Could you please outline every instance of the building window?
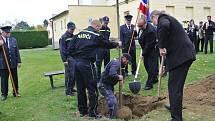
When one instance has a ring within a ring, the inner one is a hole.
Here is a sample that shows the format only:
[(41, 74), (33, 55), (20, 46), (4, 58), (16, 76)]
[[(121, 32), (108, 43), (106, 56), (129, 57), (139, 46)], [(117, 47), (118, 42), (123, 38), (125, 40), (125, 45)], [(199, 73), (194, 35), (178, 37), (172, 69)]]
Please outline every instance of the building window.
[(167, 14), (171, 14), (169, 15), (173, 16), (175, 15), (175, 6), (166, 6), (166, 10)]
[(61, 19), (61, 30), (63, 30), (63, 21)]
[(186, 20), (188, 20), (188, 21), (194, 18), (194, 14), (193, 7), (186, 7)]
[(204, 7), (204, 15), (209, 16), (211, 15), (211, 8), (209, 7)]

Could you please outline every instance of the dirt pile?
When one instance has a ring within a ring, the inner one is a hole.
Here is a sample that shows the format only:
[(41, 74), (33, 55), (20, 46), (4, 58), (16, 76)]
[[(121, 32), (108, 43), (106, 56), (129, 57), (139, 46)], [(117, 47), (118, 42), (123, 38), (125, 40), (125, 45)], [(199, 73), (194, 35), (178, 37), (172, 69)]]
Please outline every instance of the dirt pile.
[(184, 102), (187, 104), (195, 104), (200, 105), (215, 106), (215, 75), (211, 76), (209, 76), (196, 84), (192, 85), (189, 85), (186, 89), (185, 87), (184, 94)]
[[(161, 100), (163, 100), (167, 97), (163, 97), (159, 98), (157, 97), (141, 96), (124, 95), (122, 96), (123, 100), (123, 102), (122, 100), (124, 106), (128, 107), (129, 109), (127, 109), (126, 109), (129, 113), (129, 110), (130, 109), (132, 111), (132, 118), (140, 118), (144, 115), (160, 106), (162, 106), (164, 102)], [(102, 115), (106, 115), (108, 114), (108, 110), (106, 102), (103, 96), (99, 99), (98, 112)], [(121, 118), (121, 115), (123, 114), (119, 114), (118, 117)], [(129, 116), (131, 115), (127, 114), (125, 114)], [(117, 98), (119, 97), (117, 96), (116, 96)]]

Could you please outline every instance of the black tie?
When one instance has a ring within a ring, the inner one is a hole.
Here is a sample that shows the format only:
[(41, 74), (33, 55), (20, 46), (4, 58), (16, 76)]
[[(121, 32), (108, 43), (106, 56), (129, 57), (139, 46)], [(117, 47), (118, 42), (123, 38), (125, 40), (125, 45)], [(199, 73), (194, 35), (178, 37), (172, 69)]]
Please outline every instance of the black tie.
[(8, 39), (6, 37), (5, 41), (7, 48), (8, 46)]
[(129, 30), (131, 30), (131, 26), (129, 26)]

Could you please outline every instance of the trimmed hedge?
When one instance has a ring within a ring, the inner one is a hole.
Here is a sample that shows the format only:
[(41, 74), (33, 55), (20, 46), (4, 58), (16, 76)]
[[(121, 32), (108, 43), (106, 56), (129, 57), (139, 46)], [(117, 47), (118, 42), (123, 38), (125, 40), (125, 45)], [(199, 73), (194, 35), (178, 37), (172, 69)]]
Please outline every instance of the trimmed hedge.
[(18, 45), (20, 49), (31, 48), (39, 48), (46, 47), (48, 44), (48, 32), (46, 31), (12, 31), (11, 36), (16, 38), (18, 43)]

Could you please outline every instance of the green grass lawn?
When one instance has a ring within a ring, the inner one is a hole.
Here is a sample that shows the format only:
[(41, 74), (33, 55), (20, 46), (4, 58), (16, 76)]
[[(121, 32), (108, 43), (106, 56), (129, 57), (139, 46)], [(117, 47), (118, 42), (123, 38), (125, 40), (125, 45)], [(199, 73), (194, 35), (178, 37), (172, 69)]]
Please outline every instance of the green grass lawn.
[[(59, 55), (59, 51), (55, 51), (50, 48), (45, 49), (29, 50), (21, 50), (22, 63), (22, 67), (19, 71), (19, 80), (20, 92), (22, 97), (17, 99), (12, 96), (11, 91), (11, 87), (8, 100), (4, 102), (0, 101), (0, 110), (3, 114), (0, 114), (0, 121), (64, 121), (83, 120), (80, 118), (75, 118), (74, 112), (78, 111), (77, 110), (77, 106), (76, 97), (69, 98), (65, 96), (63, 87), (52, 90), (51, 89), (49, 81), (49, 78), (43, 76), (43, 72), (53, 71), (58, 70), (63, 70), (64, 67), (62, 63)], [(195, 82), (211, 74), (215, 73), (215, 67), (214, 69), (215, 61), (215, 54), (211, 54), (205, 55), (201, 53), (197, 57), (197, 61), (195, 61), (190, 70), (189, 74), (187, 78), (186, 84), (190, 84)], [(142, 120), (159, 121), (165, 121), (170, 119), (170, 114), (166, 111), (162, 109), (158, 109), (160, 110), (153, 111), (145, 116)], [(138, 80), (141, 80), (142, 84), (144, 84), (147, 78), (145, 70), (143, 64), (141, 64)], [(64, 86), (64, 75), (61, 76), (54, 76), (54, 82), (55, 86)], [(154, 90), (146, 91), (141, 90), (140, 95), (149, 95), (156, 96), (157, 90), (156, 86), (152, 89)], [(133, 77), (126, 78), (126, 83), (123, 88), (124, 93), (130, 93), (128, 87), (128, 82), (133, 81)], [(166, 94), (167, 84), (166, 79), (163, 79), (162, 84), (162, 92)], [(191, 115), (185, 114), (185, 119), (188, 121), (192, 119), (193, 121), (198, 118), (191, 118)], [(112, 58), (118, 56), (118, 54), (114, 49), (112, 52)], [(140, 50), (137, 51), (137, 57), (139, 54)], [(199, 120), (201, 121), (201, 116)]]

